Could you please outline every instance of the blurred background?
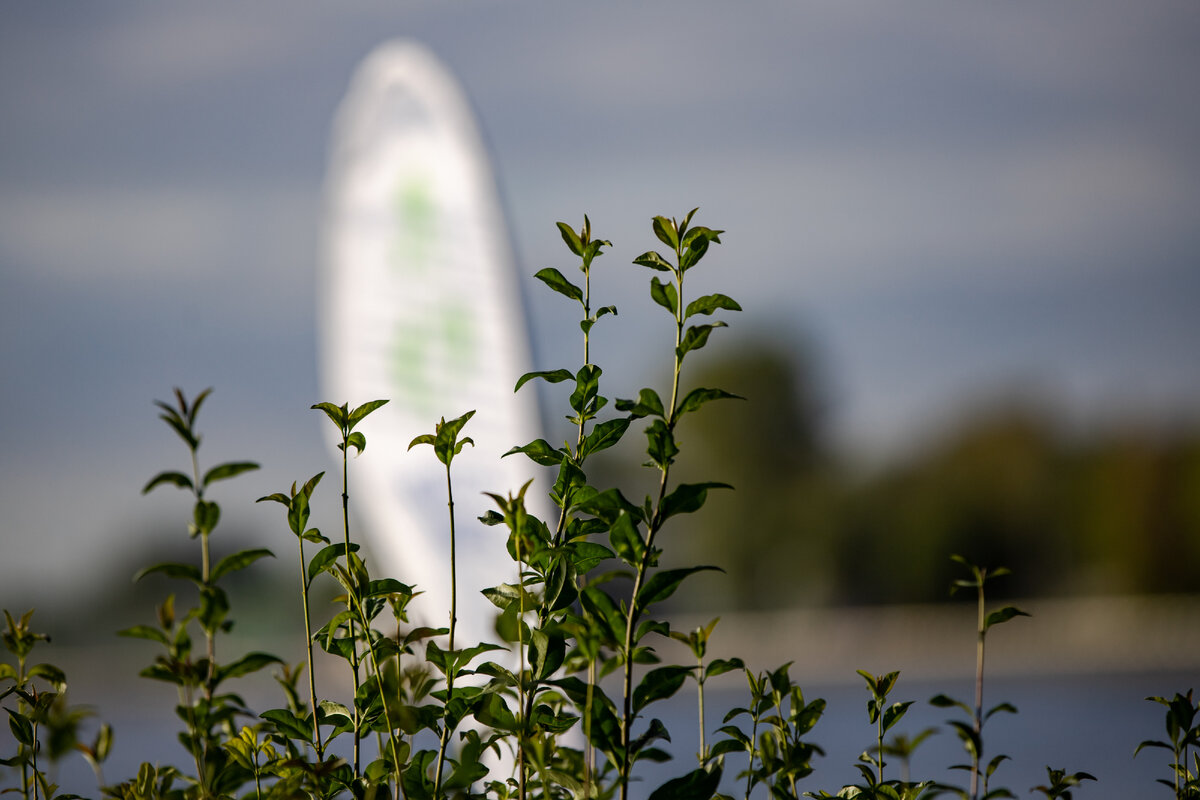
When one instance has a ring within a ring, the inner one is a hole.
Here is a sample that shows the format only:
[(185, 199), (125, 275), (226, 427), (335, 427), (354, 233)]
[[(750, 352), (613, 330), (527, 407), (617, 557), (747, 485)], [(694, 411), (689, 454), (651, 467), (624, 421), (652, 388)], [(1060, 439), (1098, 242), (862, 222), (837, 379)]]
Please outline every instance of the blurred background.
[[(221, 487), (223, 549), (292, 544), (278, 513), (252, 501), (332, 466), (321, 425), (316, 364), (316, 280), (331, 120), (356, 65), (380, 41), (399, 36), (425, 41), (461, 80), (487, 137), (511, 225), (537, 369), (577, 364), (573, 308), (529, 277), (539, 268), (573, 266), (553, 223), (590, 221), (615, 247), (599, 261), (592, 294), (621, 313), (595, 330), (592, 349), (611, 397), (659, 384), (665, 363), (645, 342), (669, 342), (669, 322), (647, 297), (648, 274), (629, 260), (655, 245), (649, 219), (700, 208), (695, 221), (728, 231), (703, 264), (694, 291), (725, 291), (745, 308), (692, 360), (695, 385), (718, 385), (749, 398), (696, 416), (684, 433), (682, 478), (735, 484), (668, 547), (680, 561), (722, 563), (728, 573), (680, 595), (681, 612), (702, 615), (932, 603), (946, 600), (953, 552), (1014, 569), (996, 590), (1019, 599), (1174, 598), (1200, 591), (1200, 106), (1194, 98), (1200, 8), (1191, 2), (1097, 0), (1043, 5), (616, 3), (385, 3), (23, 4), (0, 12), (0, 606), (18, 611), (37, 606), (36, 626), (80, 647), (149, 617), (166, 584), (132, 586), (128, 576), (153, 561), (188, 557), (187, 498), (163, 489), (143, 499), (139, 490), (156, 471), (186, 467), (186, 449), (156, 417), (151, 401), (215, 386), (200, 419), (205, 463), (257, 459), (264, 469)], [(239, 588), (247, 610), (291, 589), (290, 559), (280, 558)], [(1133, 668), (1196, 676), (1200, 661), (1149, 658)], [(336, 528), (333, 488), (319, 520)], [(273, 625), (246, 612), (247, 635)], [(561, 439), (555, 405), (548, 439)]]

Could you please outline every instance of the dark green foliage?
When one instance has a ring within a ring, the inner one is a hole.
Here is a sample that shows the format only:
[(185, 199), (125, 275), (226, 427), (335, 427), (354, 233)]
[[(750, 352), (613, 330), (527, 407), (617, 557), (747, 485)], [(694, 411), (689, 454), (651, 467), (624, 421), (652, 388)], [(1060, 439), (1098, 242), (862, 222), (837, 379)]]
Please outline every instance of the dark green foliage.
[(1144, 748), (1159, 748), (1171, 751), (1172, 759), (1169, 765), (1173, 774), (1172, 780), (1161, 779), (1157, 781), (1174, 789), (1176, 798), (1200, 798), (1200, 718), (1200, 703), (1194, 699), (1193, 690), (1189, 689), (1186, 695), (1178, 693), (1172, 698), (1153, 696), (1145, 699), (1158, 703), (1166, 708), (1165, 721), (1167, 740), (1147, 740), (1140, 743), (1134, 751), (1135, 756)]
[[(712, 380), (685, 391), (682, 369), (725, 323), (713, 315), (741, 310), (736, 301), (716, 292), (688, 300), (684, 279), (720, 241), (721, 231), (691, 224), (695, 210), (681, 220), (654, 217), (651, 230), (665, 251), (648, 251), (633, 261), (651, 270), (650, 297), (673, 319), (673, 337), (661, 345), (672, 366), (659, 388), (643, 387), (611, 404), (603, 393), (604, 371), (590, 360), (590, 336), (615, 307), (592, 305), (591, 272), (609, 242), (592, 237), (590, 219), (577, 231), (560, 222), (557, 229), (583, 276), (578, 284), (553, 267), (540, 270), (535, 278), (581, 308), (582, 364), (522, 375), (514, 390), (536, 378), (560, 387), (575, 435), (559, 447), (539, 438), (509, 450), (555, 472), (546, 491), (555, 509), (546, 520), (532, 514), (526, 502), (532, 479), (517, 490), (489, 494), (496, 507), (478, 520), (505, 539), (513, 570), (505, 583), (481, 589), (498, 611), (496, 634), (505, 644), (456, 641), (456, 534), (451, 466), (471, 439), (461, 435), (474, 412), (440, 422), (408, 445), (428, 444), (445, 471), (449, 513), (451, 604), (445, 628), (412, 627), (406, 614), (414, 589), (400, 578), (374, 575), (350, 534), (348, 456), (367, 447), (360, 423), (388, 401), (316, 404), (340, 434), (343, 537), (335, 544), (308, 522), (324, 472), (259, 499), (280, 505), (296, 549), (307, 657), (293, 664), (263, 651), (228, 656), (217, 647), (234, 623), (234, 603), (223, 581), (273, 554), (264, 548), (242, 549), (213, 562), (208, 545), (221, 520), (221, 508), (205, 491), (257, 468), (251, 461), (231, 461), (199, 471), (197, 413), (210, 391), (158, 405), (162, 418), (190, 450), (191, 470), (158, 472), (143, 490), (169, 485), (192, 493), (185, 528), (200, 545), (196, 561), (154, 563), (135, 577), (180, 583), (158, 606), (154, 623), (129, 626), (120, 635), (151, 643), (160, 653), (140, 674), (177, 687), (180, 742), (190, 767), (143, 765), (132, 779), (105, 786), (98, 769), (112, 747), (112, 730), (102, 724), (92, 739), (84, 735), (88, 714), (65, 702), (66, 676), (53, 664), (29, 664), (32, 649), (49, 638), (30, 629), (32, 612), (7, 618), (3, 644), (16, 663), (0, 662), (0, 695), (14, 747), (0, 755), (0, 770), (12, 770), (24, 800), (60, 799), (47, 767), (70, 752), (80, 752), (96, 769), (102, 793), (114, 800), (206, 800), (210, 798), (271, 798), (603, 800), (628, 797), (647, 764), (670, 761), (671, 733), (655, 712), (691, 680), (696, 683), (699, 739), (696, 765), (637, 795), (654, 800), (704, 800), (721, 796), (723, 777), (772, 800), (796, 799), (823, 750), (809, 739), (826, 709), (825, 700), (807, 698), (784, 666), (753, 672), (738, 658), (708, 658), (717, 619), (686, 633), (672, 629), (661, 610), (690, 579), (720, 568), (661, 561), (665, 548), (687, 540), (711, 490), (733, 488), (722, 481), (684, 471), (693, 455), (679, 429), (707, 417), (715, 400), (741, 399)], [(978, 603), (976, 699), (973, 706), (939, 694), (931, 702), (966, 715), (948, 723), (969, 755), (970, 789), (910, 780), (908, 759), (932, 729), (911, 738), (897, 730), (912, 702), (890, 702), (899, 674), (859, 671), (868, 688), (867, 712), (876, 740), (858, 759), (862, 784), (844, 787), (836, 796), (912, 800), (949, 792), (970, 799), (1013, 796), (988, 784), (1005, 755), (983, 762), (985, 720), (1016, 709), (1005, 702), (982, 711), (983, 646), (989, 628), (1026, 614), (1012, 605), (986, 612), (983, 584), (1007, 570), (983, 570), (956, 556), (971, 573), (954, 587), (976, 590)], [(1167, 739), (1137, 746), (1171, 751), (1176, 797), (1197, 797), (1198, 708), (1189, 694), (1151, 699), (1167, 707)], [(651, 490), (639, 502), (598, 478), (592, 457), (629, 444), (640, 443)], [(726, 714), (710, 747), (705, 712), (706, 682), (739, 669), (746, 675), (748, 700)], [(272, 667), (282, 696), (279, 706), (255, 713), (233, 689), (237, 680)], [(352, 676), (340, 698), (319, 690), (314, 672), (314, 645), (343, 663)], [(1065, 799), (1091, 774), (1047, 769), (1048, 783), (1030, 790)], [(671, 639), (686, 646), (695, 663), (664, 663), (658, 649)], [(340, 593), (324, 614), (310, 606), (317, 582)], [(771, 413), (759, 430), (737, 433), (768, 438), (782, 422)], [(332, 755), (341, 736), (352, 756)], [(891, 757), (901, 760), (900, 778), (889, 775)]]
[(1067, 775), (1065, 770), (1054, 769), (1047, 766), (1048, 783), (1034, 787), (1032, 791), (1040, 792), (1048, 798), (1063, 798), (1063, 800), (1072, 800), (1073, 795), (1072, 789), (1080, 784), (1085, 780), (1096, 780), (1095, 777), (1085, 772), (1078, 772)]

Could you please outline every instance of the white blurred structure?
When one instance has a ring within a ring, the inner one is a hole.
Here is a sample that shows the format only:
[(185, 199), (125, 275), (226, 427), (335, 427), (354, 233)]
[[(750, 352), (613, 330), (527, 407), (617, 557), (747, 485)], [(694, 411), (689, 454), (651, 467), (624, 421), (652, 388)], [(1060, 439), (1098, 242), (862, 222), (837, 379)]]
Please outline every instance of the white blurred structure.
[(361, 461), (351, 464), (350, 491), (352, 512), (364, 526), (373, 574), (393, 576), (425, 592), (412, 603), (417, 621), (439, 627), (449, 622), (449, 534), (445, 470), (428, 445), (407, 450), (414, 436), (433, 432), (436, 421), (477, 411), (460, 434), (474, 440), (453, 462), (458, 576), (458, 646), (497, 639), (491, 626), (496, 610), (478, 591), (516, 578), (516, 569), (505, 550), (506, 530), (482, 526), (476, 518), (496, 505), (481, 492), (513, 493), (531, 476), (529, 460), (520, 455), (501, 460), (503, 452), (541, 436), (533, 388), (513, 394), (516, 377), (529, 370), (528, 337), (507, 232), (488, 158), (471, 111), (457, 83), (427, 49), (410, 42), (390, 42), (381, 46), (363, 62), (336, 117), (328, 185), (323, 286), (321, 290), (323, 400), (355, 406), (377, 398), (391, 401), (359, 424), (369, 443)]

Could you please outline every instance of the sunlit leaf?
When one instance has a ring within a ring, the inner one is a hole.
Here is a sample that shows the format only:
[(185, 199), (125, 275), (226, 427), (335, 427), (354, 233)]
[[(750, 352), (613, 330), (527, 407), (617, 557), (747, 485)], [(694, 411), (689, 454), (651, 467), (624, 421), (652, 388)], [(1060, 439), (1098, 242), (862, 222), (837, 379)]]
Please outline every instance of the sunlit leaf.
[(576, 376), (570, 370), (564, 369), (559, 369), (555, 370), (528, 372), (521, 376), (518, 380), (514, 388), (514, 392), (520, 389), (524, 384), (533, 379), (541, 379), (551, 383), (556, 383), (572, 379)]
[(349, 413), (347, 420), (349, 429), (352, 429), (363, 419), (368, 415), (389, 402), (387, 399), (376, 399), (362, 404)]
[(552, 446), (544, 439), (538, 439), (523, 446), (515, 447), (504, 453), (502, 457), (518, 453), (522, 453), (538, 464), (544, 466), (557, 466), (566, 457), (566, 453)]
[(663, 216), (655, 216), (652, 223), (652, 227), (655, 234), (658, 239), (673, 250), (678, 250), (680, 246), (678, 235), (678, 230), (675, 223)]
[(540, 280), (550, 288), (556, 292), (581, 303), (583, 302), (583, 290), (566, 278), (558, 269), (551, 267), (541, 269), (533, 276)]

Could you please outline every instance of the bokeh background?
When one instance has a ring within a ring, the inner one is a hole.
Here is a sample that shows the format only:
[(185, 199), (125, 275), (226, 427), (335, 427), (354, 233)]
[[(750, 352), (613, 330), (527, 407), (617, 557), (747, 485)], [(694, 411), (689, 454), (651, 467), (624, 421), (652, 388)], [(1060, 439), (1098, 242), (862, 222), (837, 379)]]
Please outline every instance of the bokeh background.
[[(704, 263), (704, 288), (732, 294), (745, 308), (697, 359), (696, 382), (723, 385), (751, 402), (713, 412), (686, 431), (695, 477), (736, 484), (679, 547), (680, 558), (726, 564), (728, 577), (679, 598), (697, 612), (943, 601), (954, 551), (1014, 568), (1004, 593), (1058, 598), (1200, 592), (1200, 105), (1195, 100), (1200, 9), (1194, 2), (1096, 0), (1048, 4), (404, 3), (19, 4), (0, 11), (0, 605), (38, 608), (44, 624), (82, 640), (102, 640), (164, 591), (126, 583), (135, 569), (185, 547), (186, 499), (163, 490), (141, 498), (144, 481), (187, 457), (150, 405), (176, 387), (216, 389), (202, 416), (206, 463), (254, 458), (264, 469), (221, 488), (228, 546), (286, 545), (277, 515), (251, 502), (332, 464), (313, 404), (319, 396), (315, 297), (330, 122), (356, 65), (379, 42), (400, 35), (426, 42), (458, 76), (477, 110), (506, 203), (538, 369), (576, 364), (572, 309), (529, 277), (542, 266), (571, 266), (553, 223), (591, 218), (596, 234), (615, 243), (600, 263), (593, 292), (622, 311), (593, 338), (613, 395), (631, 395), (663, 366), (645, 342), (670, 336), (631, 258), (654, 245), (649, 218), (699, 209), (697, 221), (729, 232)], [(275, 592), (272, 567), (244, 592), (260, 600)]]

